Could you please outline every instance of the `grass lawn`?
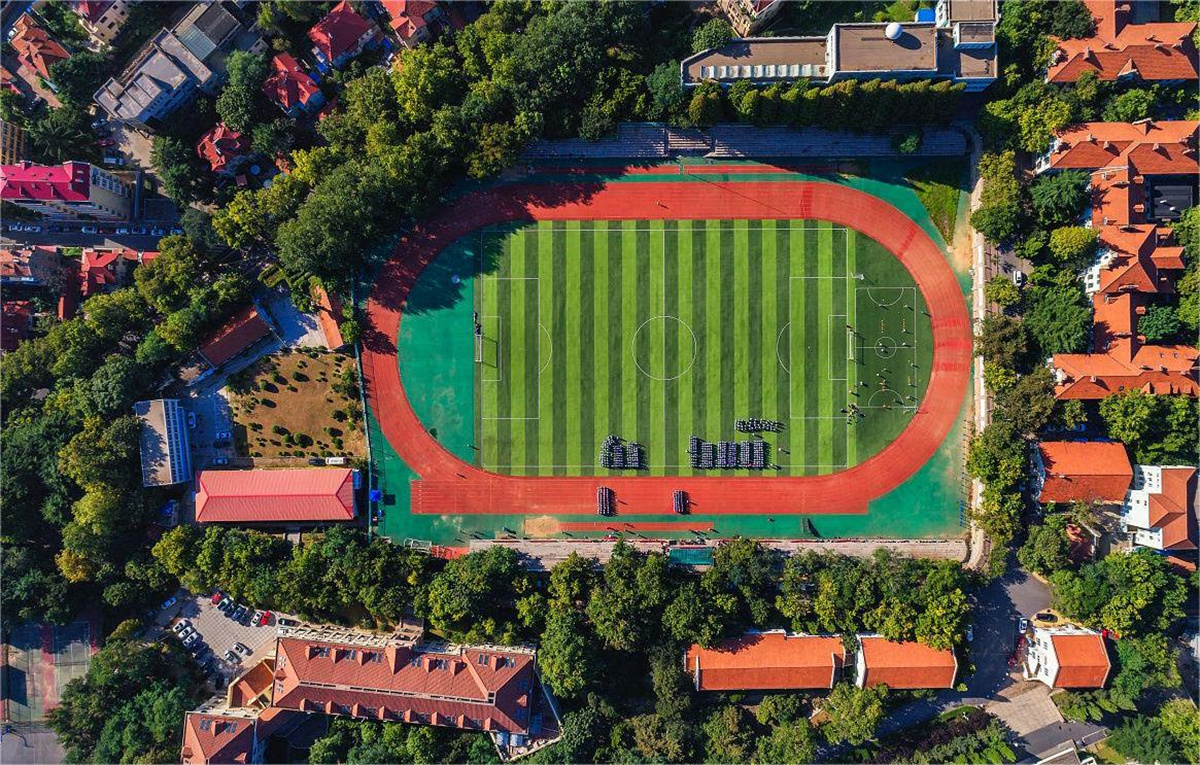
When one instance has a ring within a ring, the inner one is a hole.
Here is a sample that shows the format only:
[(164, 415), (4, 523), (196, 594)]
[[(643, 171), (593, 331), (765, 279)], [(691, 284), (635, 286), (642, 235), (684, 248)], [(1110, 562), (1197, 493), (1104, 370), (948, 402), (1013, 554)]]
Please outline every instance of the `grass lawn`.
[(257, 466), (283, 466), (307, 464), (307, 458), (332, 456), (365, 457), (365, 440), (353, 358), (346, 354), (314, 349), (288, 350), (262, 358), (254, 366), (230, 378), (231, 401), (236, 422), (236, 436), (240, 453), (254, 459)]
[[(550, 222), (486, 230), (471, 244), (480, 259), (474, 297), (481, 335), (475, 354), (478, 465), (496, 472), (520, 475), (590, 475), (611, 473), (598, 467), (601, 444), (611, 434), (642, 445), (648, 475), (747, 475), (746, 470), (695, 469), (690, 465), (689, 439), (751, 441), (733, 428), (736, 418), (763, 418), (783, 422), (782, 432), (766, 434), (772, 475), (827, 474), (860, 463), (892, 440), (911, 420), (929, 375), (929, 322), (911, 276), (891, 254), (863, 234), (819, 221), (646, 221)], [(469, 324), (457, 333), (470, 339)]]
[(959, 160), (953, 159), (934, 160), (915, 168), (906, 174), (906, 179), (914, 190), (947, 244), (952, 244), (958, 212), (960, 194), (966, 181), (965, 165)]

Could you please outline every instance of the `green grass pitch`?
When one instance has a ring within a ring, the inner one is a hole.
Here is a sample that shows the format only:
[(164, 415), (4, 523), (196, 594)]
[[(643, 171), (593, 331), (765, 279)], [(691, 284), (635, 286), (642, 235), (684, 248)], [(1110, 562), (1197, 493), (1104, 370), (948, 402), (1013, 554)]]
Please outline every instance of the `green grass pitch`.
[(886, 445), (911, 421), (928, 381), (932, 349), (924, 301), (905, 268), (876, 242), (855, 231), (819, 221), (550, 221), (484, 229), (476, 242), (480, 276), (473, 293), (480, 329), (475, 363), (477, 463), (486, 469), (514, 475), (591, 475), (611, 472), (598, 468), (599, 445), (609, 433), (642, 443), (651, 475), (739, 475), (750, 471), (694, 471), (686, 449), (692, 434), (710, 441), (749, 438), (734, 431), (735, 418), (758, 417), (784, 422), (783, 433), (765, 435), (771, 446), (772, 475), (827, 474), (859, 463)]

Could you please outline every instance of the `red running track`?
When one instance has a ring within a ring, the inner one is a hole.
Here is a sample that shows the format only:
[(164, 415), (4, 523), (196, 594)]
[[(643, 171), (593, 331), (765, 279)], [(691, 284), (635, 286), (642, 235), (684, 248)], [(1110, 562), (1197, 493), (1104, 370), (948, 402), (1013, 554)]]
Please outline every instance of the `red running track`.
[[(725, 183), (663, 182), (526, 184), (472, 193), (449, 204), (402, 240), (381, 273), (368, 302), (363, 361), (367, 398), (386, 438), (406, 464), (421, 477), (412, 484), (412, 513), (460, 514), (595, 515), (597, 487), (608, 486), (616, 492), (619, 514), (671, 514), (673, 491), (687, 490), (694, 514), (863, 514), (870, 501), (887, 493), (911, 476), (932, 457), (955, 425), (970, 380), (972, 331), (962, 290), (941, 249), (908, 217), (881, 199), (836, 183), (745, 181)], [(875, 239), (897, 257), (913, 275), (929, 309), (934, 340), (933, 365), (928, 390), (912, 422), (889, 446), (853, 468), (827, 475), (799, 477), (617, 477), (534, 477), (497, 475), (463, 462), (431, 437), (408, 401), (399, 373), (395, 344), (407, 294), (424, 268), (449, 244), (480, 227), (515, 220), (596, 220), (601, 219), (820, 219), (851, 227)]]

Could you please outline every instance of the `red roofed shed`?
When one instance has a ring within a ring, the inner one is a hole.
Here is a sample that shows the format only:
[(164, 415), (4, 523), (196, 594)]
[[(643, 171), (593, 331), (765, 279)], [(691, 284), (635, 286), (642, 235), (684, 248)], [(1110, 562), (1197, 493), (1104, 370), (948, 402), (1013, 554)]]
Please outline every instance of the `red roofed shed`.
[(938, 650), (917, 642), (892, 642), (877, 636), (860, 637), (857, 667), (857, 682), (860, 687), (873, 687), (885, 683), (890, 689), (946, 689), (953, 688), (958, 666), (956, 656), (952, 650)]
[(1041, 466), (1042, 486), (1038, 499), (1041, 503), (1058, 502), (1092, 502), (1119, 503), (1123, 501), (1133, 478), (1133, 469), (1123, 444), (1112, 442), (1041, 442), (1035, 456)]
[(751, 633), (725, 641), (710, 649), (695, 645), (689, 648), (685, 657), (685, 671), (692, 676), (696, 689), (700, 691), (826, 689), (832, 687), (845, 661), (845, 650), (840, 636), (788, 636), (783, 630), (763, 633)]
[(196, 506), (195, 514), (197, 522), (259, 523), (345, 521), (355, 518), (354, 471), (344, 468), (301, 468), (297, 469), (267, 470), (201, 471), (197, 476)]
[(218, 367), (239, 354), (269, 334), (270, 328), (254, 306), (248, 306), (232, 316), (199, 350), (202, 357), (213, 367)]

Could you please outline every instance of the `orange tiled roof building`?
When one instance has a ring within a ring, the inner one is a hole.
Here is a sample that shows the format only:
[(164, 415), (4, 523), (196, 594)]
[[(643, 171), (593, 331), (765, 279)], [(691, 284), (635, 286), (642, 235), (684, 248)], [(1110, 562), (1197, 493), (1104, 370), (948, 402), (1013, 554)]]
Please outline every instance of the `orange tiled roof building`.
[(1051, 688), (1092, 689), (1102, 688), (1106, 684), (1111, 668), (1111, 664), (1103, 636), (1094, 631), (1071, 627), (1048, 629), (1035, 627), (1023, 668), (1023, 675), (1028, 679), (1038, 680)]
[(781, 630), (763, 632), (753, 632), (723, 641), (711, 649), (692, 644), (684, 656), (685, 670), (692, 677), (696, 691), (773, 690), (828, 689), (833, 687), (845, 664), (846, 652), (840, 636), (790, 635)]
[(1191, 466), (1162, 466), (1138, 465), (1133, 468), (1133, 481), (1121, 509), (1121, 524), (1130, 535), (1133, 545), (1164, 551), (1196, 550), (1196, 523), (1192, 509), (1195, 503), (1197, 478), (1197, 469)]
[[(1093, 72), (1103, 81), (1130, 80), (1152, 82), (1172, 82), (1193, 81), (1197, 80), (1197, 50), (1191, 39), (1197, 25), (1193, 22), (1166, 22), (1136, 23), (1134, 0), (1084, 0), (1095, 21), (1095, 32), (1091, 37), (1080, 39), (1056, 40), (1057, 47), (1052, 55), (1046, 78), (1049, 83), (1075, 83), (1084, 72)], [(1140, 8), (1151, 4), (1138, 3)]]
[(32, 70), (46, 80), (51, 80), (50, 68), (53, 64), (70, 58), (70, 53), (33, 20), (29, 14), (24, 14), (15, 22), (9, 43), (16, 53), (18, 61)]
[(231, 682), (224, 697), (215, 698), (186, 715), (181, 753), (182, 763), (234, 762), (247, 763), (261, 762), (269, 738), (309, 713), (435, 726), (488, 733), (506, 757), (522, 755), (556, 740), (560, 734), (559, 719), (536, 671), (536, 651), (523, 648), (487, 646), (456, 646), (338, 630), (336, 636), (316, 627), (281, 627), (273, 654)]
[(1095, 502), (1113, 504), (1123, 502), (1133, 477), (1133, 469), (1123, 444), (1116, 442), (1051, 442), (1040, 442), (1033, 456), (1035, 471), (1035, 488), (1038, 501), (1044, 503)]

